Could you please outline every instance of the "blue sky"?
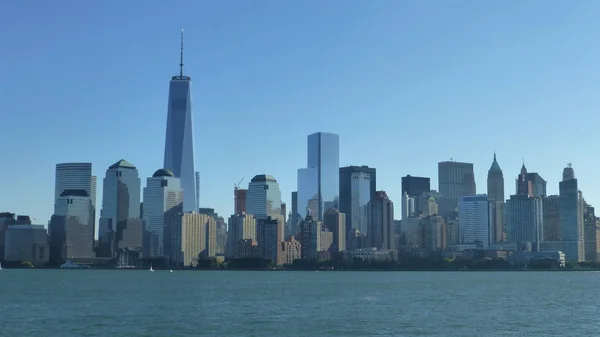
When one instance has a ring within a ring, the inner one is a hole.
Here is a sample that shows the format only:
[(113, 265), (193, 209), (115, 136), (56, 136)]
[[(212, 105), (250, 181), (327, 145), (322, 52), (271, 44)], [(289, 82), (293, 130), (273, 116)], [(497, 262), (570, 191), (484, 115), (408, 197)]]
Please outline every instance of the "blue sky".
[(600, 46), (598, 42), (600, 1), (359, 1), (355, 0), (307, 1), (122, 1), (90, 2), (67, 0), (55, 2), (25, 0), (0, 2), (0, 156), (0, 210), (32, 215), (38, 223), (46, 223), (52, 214), (55, 163), (90, 160), (100, 183), (108, 166), (122, 158), (136, 165), (143, 181), (162, 165), (169, 79), (178, 72), (180, 28), (186, 29), (185, 73), (192, 77), (193, 87), (196, 164), (201, 174), (201, 207), (213, 207), (226, 218), (233, 210), (233, 186), (244, 176), (243, 186), (256, 174), (269, 173), (279, 179), (283, 200), (289, 203), (290, 193), (296, 189), (297, 169), (306, 166), (306, 135), (320, 130), (340, 134), (340, 165), (369, 165), (378, 169), (378, 189), (387, 190), (400, 214), (400, 180), (404, 174), (432, 177), (432, 186), (437, 188), (437, 162), (450, 159), (474, 163), (478, 193), (486, 193), (486, 176), (495, 150), (505, 175), (506, 195), (514, 194), (514, 182), (523, 158), (528, 169), (539, 173), (547, 180), (549, 193), (557, 193), (563, 167), (571, 161), (587, 201), (600, 206), (600, 184), (597, 179), (600, 109)]

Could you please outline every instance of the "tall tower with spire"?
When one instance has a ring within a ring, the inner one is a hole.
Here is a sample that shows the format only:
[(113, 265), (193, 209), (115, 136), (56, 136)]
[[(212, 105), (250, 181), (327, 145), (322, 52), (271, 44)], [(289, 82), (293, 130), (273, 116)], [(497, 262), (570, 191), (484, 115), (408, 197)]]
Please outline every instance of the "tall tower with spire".
[(497, 161), (496, 154), (494, 151), (493, 163), (488, 171), (487, 182), (487, 192), (489, 200), (504, 201), (504, 182), (503, 173)]
[(164, 161), (164, 168), (172, 171), (174, 175), (180, 179), (184, 195), (183, 208), (184, 212), (198, 211), (196, 207), (197, 203), (194, 151), (193, 122), (191, 92), (191, 77), (183, 75), (183, 47), (184, 37), (182, 28), (181, 33), (181, 45), (180, 54), (179, 75), (172, 77), (170, 83), (169, 90), (167, 123), (165, 144)]

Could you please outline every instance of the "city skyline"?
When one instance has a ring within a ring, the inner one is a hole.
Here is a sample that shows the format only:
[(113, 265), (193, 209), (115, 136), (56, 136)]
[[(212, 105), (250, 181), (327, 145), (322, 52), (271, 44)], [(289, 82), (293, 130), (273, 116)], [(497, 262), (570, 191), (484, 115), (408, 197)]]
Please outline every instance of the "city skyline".
[[(419, 31), (420, 21), (407, 17), (403, 24), (416, 34), (398, 35), (403, 29), (397, 18), (401, 5), (375, 5), (367, 13), (354, 4), (343, 7), (328, 3), (314, 18), (315, 25), (302, 31), (281, 24), (285, 21), (300, 23), (315, 12), (309, 6), (296, 12), (297, 17), (270, 18), (254, 13), (245, 20), (251, 29), (247, 32), (225, 21), (226, 6), (209, 5), (177, 18), (166, 18), (159, 24), (142, 21), (136, 26), (138, 44), (121, 32), (128, 30), (130, 19), (125, 14), (129, 4), (120, 9), (106, 5), (114, 15), (114, 24), (107, 28), (105, 37), (92, 34), (91, 27), (103, 19), (102, 14), (87, 18), (78, 33), (53, 23), (65, 21), (66, 4), (49, 7), (44, 5), (28, 10), (28, 20), (14, 21), (11, 17), (0, 22), (17, 33), (7, 38), (8, 53), (1, 56), (0, 71), (12, 81), (1, 83), (0, 98), (3, 111), (19, 111), (6, 117), (11, 125), (29, 125), (25, 128), (7, 128), (6, 138), (21, 140), (3, 149), (5, 156), (18, 158), (14, 174), (8, 174), (8, 166), (0, 167), (0, 186), (15, 193), (0, 196), (0, 205), (13, 212), (31, 215), (35, 223), (46, 225), (53, 211), (54, 167), (57, 163), (92, 162), (94, 175), (102, 177), (106, 168), (122, 157), (136, 165), (143, 181), (162, 166), (167, 89), (164, 80), (173, 74), (178, 50), (177, 32), (182, 25), (194, 38), (186, 41), (186, 73), (194, 77), (196, 156), (202, 159), (202, 207), (213, 207), (220, 214), (229, 214), (233, 208), (232, 187), (241, 178), (265, 173), (277, 177), (284, 201), (290, 205), (291, 192), (296, 190), (296, 168), (305, 167), (305, 135), (324, 130), (340, 135), (340, 166), (367, 165), (378, 170), (378, 188), (386, 191), (395, 204), (396, 218), (401, 213), (400, 178), (406, 174), (431, 178), (431, 187), (438, 186), (436, 163), (450, 159), (474, 164), (477, 193), (485, 192), (486, 176), (494, 149), (504, 173), (506, 196), (512, 195), (521, 162), (548, 181), (548, 194), (558, 194), (559, 175), (567, 162), (573, 162), (584, 197), (592, 205), (600, 204), (599, 183), (582, 142), (600, 142), (592, 128), (599, 117), (593, 113), (600, 104), (587, 86), (594, 75), (598, 49), (587, 44), (596, 21), (589, 17), (599, 5), (591, 4), (568, 7), (554, 4), (543, 9), (548, 14), (570, 13), (579, 20), (567, 19), (561, 32), (544, 20), (534, 25), (520, 15), (540, 14), (537, 6), (522, 4), (518, 13), (496, 13), (494, 4), (482, 4), (461, 11), (448, 10), (459, 18), (483, 13), (487, 20), (479, 31), (446, 30), (438, 24), (429, 32)], [(522, 119), (544, 119), (543, 134), (560, 134), (562, 137), (530, 137), (526, 146), (510, 137)], [(229, 137), (231, 128), (239, 124), (251, 127), (257, 119), (293, 122), (243, 140)], [(281, 56), (275, 59), (266, 42), (247, 51), (243, 40), (262, 36), (279, 44)], [(403, 127), (397, 132), (402, 125), (433, 125), (435, 141), (427, 140), (413, 146), (414, 140), (423, 138), (423, 129)], [(72, 133), (70, 137), (59, 137), (46, 126), (62, 120)], [(341, 36), (315, 33), (330, 30), (332, 12), (339, 27), (349, 28)], [(255, 149), (278, 154), (278, 160), (257, 162)], [(415, 17), (429, 12), (428, 5), (414, 5), (404, 15)], [(558, 116), (575, 113), (584, 123), (574, 122), (567, 128)], [(553, 36), (552, 43), (543, 39), (535, 49), (526, 46), (530, 38)], [(569, 44), (570, 55), (553, 52), (555, 43)], [(508, 19), (516, 23), (520, 35), (500, 24)], [(22, 50), (46, 50), (52, 43), (53, 53), (29, 53), (23, 58)], [(17, 3), (8, 5), (8, 12), (22, 13), (25, 7)], [(296, 8), (291, 4), (275, 4), (275, 12)], [(74, 85), (82, 77), (73, 74), (86, 74), (85, 90)], [(339, 52), (349, 56), (336, 68), (330, 59), (339, 60)], [(434, 12), (426, 20), (447, 19), (444, 13)], [(503, 45), (504, 55), (487, 52), (496, 45)], [(322, 47), (319, 56), (305, 46), (316, 44)], [(443, 30), (453, 45), (440, 42), (439, 35)], [(380, 118), (362, 119), (364, 112), (378, 113)], [(438, 40), (440, 47), (430, 47), (421, 41)], [(343, 43), (347, 38), (361, 37), (358, 44)], [(103, 196), (98, 185), (97, 216)], [(25, 94), (35, 90), (36, 100), (27, 100)], [(128, 134), (126, 144), (121, 137), (108, 137), (112, 134)], [(76, 4), (74, 9), (87, 11), (87, 4)], [(167, 5), (147, 10), (167, 12)], [(509, 52), (524, 47), (529, 54)], [(443, 60), (427, 56), (445, 54)], [(283, 38), (293, 33), (293, 43)], [(461, 132), (469, 120), (469, 132)], [(365, 21), (349, 20), (357, 15)], [(81, 48), (65, 48), (77, 43)]]

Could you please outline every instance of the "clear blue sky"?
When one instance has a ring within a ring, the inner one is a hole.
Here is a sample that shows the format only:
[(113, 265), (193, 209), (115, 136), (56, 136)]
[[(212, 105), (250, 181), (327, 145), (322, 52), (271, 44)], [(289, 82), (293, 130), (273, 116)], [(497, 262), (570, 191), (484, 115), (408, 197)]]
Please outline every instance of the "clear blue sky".
[(71, 0), (53, 1), (1, 1), (0, 6), (0, 210), (28, 214), (45, 224), (53, 211), (54, 168), (57, 162), (90, 161), (99, 180), (99, 201), (106, 167), (123, 157), (138, 167), (142, 181), (162, 166), (169, 78), (178, 73), (180, 28), (186, 29), (185, 71), (193, 80), (196, 164), (201, 174), (201, 207), (213, 207), (226, 218), (233, 210), (233, 186), (243, 177), (245, 186), (254, 174), (273, 174), (280, 183), (283, 199), (289, 203), (290, 193), (296, 189), (296, 170), (306, 165), (306, 135), (320, 130), (340, 134), (340, 165), (369, 165), (378, 169), (378, 189), (386, 190), (400, 211), (400, 180), (404, 174), (432, 177), (432, 186), (437, 189), (437, 162), (450, 159), (475, 163), (477, 192), (486, 193), (486, 177), (495, 149), (505, 176), (506, 195), (514, 194), (514, 182), (523, 158), (529, 170), (540, 173), (548, 182), (549, 193), (557, 193), (563, 167), (571, 161), (585, 198), (600, 207), (598, 172), (600, 61), (598, 1), (362, 1), (354, 0), (310, 1), (122, 1), (88, 2)]

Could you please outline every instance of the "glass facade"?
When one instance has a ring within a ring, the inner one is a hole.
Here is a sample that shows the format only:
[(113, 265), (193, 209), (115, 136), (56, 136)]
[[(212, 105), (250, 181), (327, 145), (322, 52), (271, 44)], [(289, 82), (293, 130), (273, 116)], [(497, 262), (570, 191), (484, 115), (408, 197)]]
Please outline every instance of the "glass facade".
[[(298, 173), (298, 209), (302, 217), (305, 217), (309, 208), (313, 208), (317, 211), (311, 215), (316, 219), (322, 220), (324, 212), (329, 209), (339, 207), (339, 137), (337, 134), (320, 132), (309, 135), (307, 139), (307, 169), (301, 169)], [(314, 194), (316, 189), (316, 199)]]
[(246, 213), (254, 215), (258, 219), (263, 219), (269, 216), (276, 218), (280, 218), (281, 202), (281, 193), (277, 182), (274, 177), (267, 175), (257, 175), (250, 182), (246, 197)]
[(368, 229), (367, 222), (367, 204), (375, 194), (376, 184), (376, 169), (365, 166), (347, 166), (339, 169), (339, 185), (340, 189), (339, 204), (339, 211), (346, 214), (346, 234), (353, 229), (357, 229), (362, 233), (367, 233)]
[(172, 171), (176, 177), (180, 178), (184, 194), (184, 201), (183, 208), (185, 212), (197, 211), (196, 176), (194, 156), (193, 122), (192, 115), (191, 88), (191, 79), (186, 76), (176, 76), (170, 81), (168, 112), (165, 144), (164, 163), (164, 168)]

